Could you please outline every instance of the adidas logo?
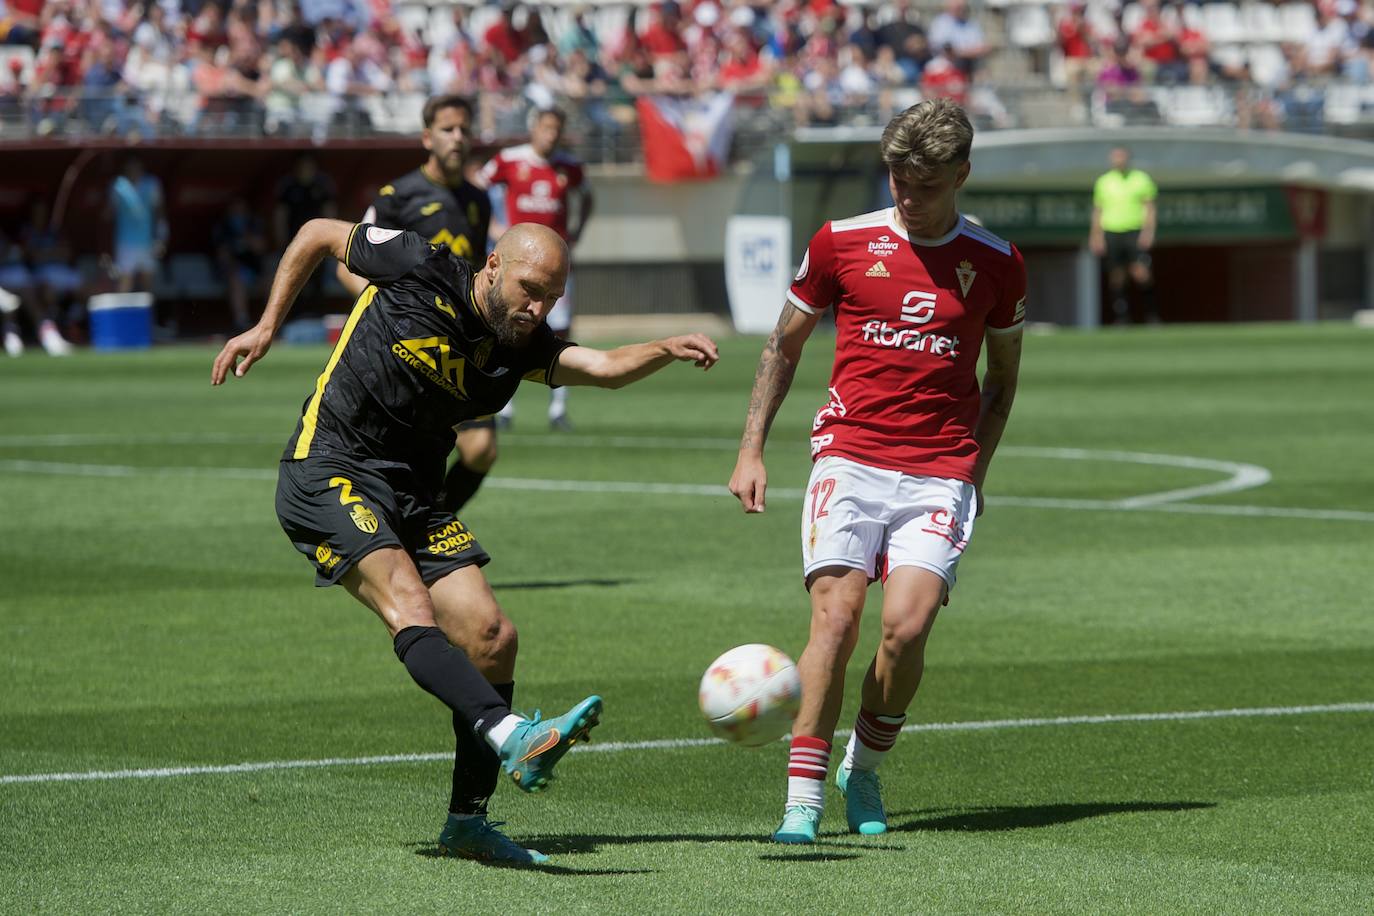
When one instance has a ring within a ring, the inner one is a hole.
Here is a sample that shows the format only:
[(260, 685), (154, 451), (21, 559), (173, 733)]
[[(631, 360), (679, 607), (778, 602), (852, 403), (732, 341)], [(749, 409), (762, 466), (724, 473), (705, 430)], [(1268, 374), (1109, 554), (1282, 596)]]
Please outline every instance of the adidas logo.
[(886, 268), (883, 262), (879, 260), (872, 265), (866, 273), (866, 277), (871, 277), (886, 278), (891, 276), (889, 271)]

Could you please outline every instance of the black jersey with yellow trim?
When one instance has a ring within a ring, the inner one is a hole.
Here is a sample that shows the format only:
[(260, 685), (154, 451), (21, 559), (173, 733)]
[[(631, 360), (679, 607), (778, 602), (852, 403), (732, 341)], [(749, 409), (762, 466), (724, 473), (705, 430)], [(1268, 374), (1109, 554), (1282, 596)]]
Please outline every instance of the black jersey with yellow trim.
[(405, 465), (438, 490), (456, 424), (495, 413), (511, 399), (522, 379), (552, 385), (553, 368), (561, 351), (570, 345), (541, 323), (527, 344), (518, 348), (499, 343), (475, 302), (472, 267), (448, 249), (433, 245), (417, 233), (358, 223), (349, 235), (345, 266), (371, 284), (360, 295), (332, 353), (307, 400), (283, 458), (300, 459), (322, 455), (346, 455)]
[(396, 179), (380, 189), (363, 220), (385, 228), (405, 229), (419, 233), (432, 244), (447, 247), (454, 253), (479, 268), (486, 258), (492, 208), (487, 192), (466, 181), (456, 187), (432, 180), (421, 167)]

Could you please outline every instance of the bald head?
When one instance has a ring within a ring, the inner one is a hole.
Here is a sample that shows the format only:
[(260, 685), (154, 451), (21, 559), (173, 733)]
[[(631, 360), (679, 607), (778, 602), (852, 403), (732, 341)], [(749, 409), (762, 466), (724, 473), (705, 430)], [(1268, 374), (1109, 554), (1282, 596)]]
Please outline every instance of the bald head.
[(501, 236), (482, 271), (480, 285), (475, 287), (478, 304), (500, 340), (507, 345), (520, 346), (526, 343), (565, 291), (570, 261), (568, 247), (560, 235), (548, 227), (531, 223), (520, 223), (511, 227)]
[(570, 257), (567, 245), (558, 233), (546, 226), (534, 223), (518, 223), (507, 230), (496, 243), (495, 252), (502, 262), (521, 262), (566, 277)]

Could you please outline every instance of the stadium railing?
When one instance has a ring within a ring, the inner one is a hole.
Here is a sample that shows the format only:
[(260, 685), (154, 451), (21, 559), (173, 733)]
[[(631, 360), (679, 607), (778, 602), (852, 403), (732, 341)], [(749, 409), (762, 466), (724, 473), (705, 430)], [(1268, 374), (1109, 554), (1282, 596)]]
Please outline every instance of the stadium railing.
[[(77, 142), (94, 137), (161, 139), (248, 140), (260, 138), (307, 139), (315, 143), (418, 134), (424, 95), (415, 92), (344, 98), (315, 92), (268, 104), (246, 97), (205, 98), (193, 92), (169, 91), (137, 95), (53, 94), (28, 97), (0, 96), (0, 142), (24, 142), (38, 139)], [(1143, 85), (1124, 89), (1062, 88), (1034, 80), (1011, 84), (976, 83), (964, 99), (979, 129), (1083, 126), (1117, 127), (1162, 124), (1181, 126), (1222, 126), (1363, 135), (1374, 134), (1374, 85), (1333, 80), (1304, 82), (1279, 90), (1223, 82), (1200, 85)], [(923, 96), (914, 88), (898, 88), (830, 103), (822, 118), (804, 96), (783, 96), (741, 95), (736, 100), (734, 159), (748, 159), (797, 127), (878, 125)], [(642, 160), (640, 134), (632, 104), (563, 100), (570, 113), (569, 136), (575, 154), (592, 163), (633, 163)], [(531, 103), (526, 97), (485, 95), (478, 98), (480, 132), (489, 142), (522, 135)]]

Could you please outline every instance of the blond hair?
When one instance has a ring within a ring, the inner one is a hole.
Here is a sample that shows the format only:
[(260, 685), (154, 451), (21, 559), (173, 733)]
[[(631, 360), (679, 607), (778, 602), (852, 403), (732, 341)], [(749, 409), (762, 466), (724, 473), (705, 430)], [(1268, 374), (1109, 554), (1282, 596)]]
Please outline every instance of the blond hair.
[(883, 161), (891, 172), (924, 175), (944, 166), (966, 162), (969, 158), (974, 131), (965, 111), (957, 104), (947, 99), (931, 99), (920, 102), (894, 117), (884, 129), (880, 144)]

